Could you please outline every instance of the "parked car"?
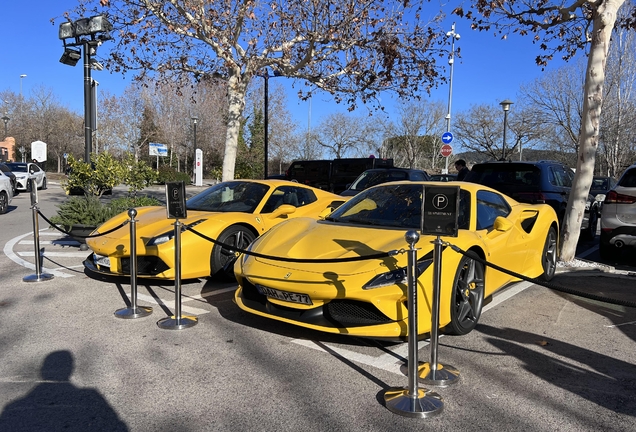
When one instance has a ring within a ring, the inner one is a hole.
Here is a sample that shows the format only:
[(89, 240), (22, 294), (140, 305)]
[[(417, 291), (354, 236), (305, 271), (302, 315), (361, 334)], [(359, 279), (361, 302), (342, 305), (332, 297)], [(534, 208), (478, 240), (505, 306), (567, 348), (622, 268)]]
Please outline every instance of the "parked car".
[(394, 181), (408, 180), (413, 181), (426, 181), (430, 179), (428, 175), (425, 171), (412, 169), (400, 168), (377, 168), (364, 171), (347, 189), (343, 191), (340, 195), (345, 196), (353, 196), (365, 189), (383, 183)]
[(0, 171), (0, 214), (6, 213), (13, 197), (13, 187), (10, 178), (4, 174), (4, 172)]
[(603, 258), (612, 258), (617, 254), (618, 250), (626, 246), (636, 246), (636, 163), (627, 169), (620, 178), (615, 186), (607, 193), (604, 201), (601, 219), (601, 232), (599, 248), (599, 252)]
[(457, 174), (433, 174), (431, 175), (430, 176), (430, 180), (433, 181), (444, 181), (442, 182), (456, 181), (457, 179)]
[[(378, 185), (362, 191), (321, 221), (298, 218), (281, 223), (257, 239), (250, 247), (251, 252), (290, 260), (263, 259), (247, 253), (238, 259), (234, 268), (239, 287), (235, 294), (236, 303), (243, 311), (310, 329), (336, 334), (396, 340), (407, 339), (408, 317), (406, 274), (407, 254), (399, 254), (359, 261), (349, 259), (404, 249), (407, 245), (404, 234), (408, 230), (421, 230), (423, 185), (448, 185), (440, 182), (392, 182)], [(555, 273), (558, 232), (556, 213), (548, 204), (531, 205), (519, 203), (491, 188), (468, 182), (459, 182), (458, 237), (441, 237), (469, 254), (463, 255), (448, 247), (442, 251), (440, 314), (439, 324), (450, 333), (466, 334), (476, 326), (486, 299), (500, 289), (518, 278), (484, 265), (483, 260), (524, 275), (550, 280)], [(431, 328), (431, 307), (433, 271), (433, 241), (437, 236), (423, 235), (418, 242), (418, 291), (426, 296), (418, 304), (418, 334), (430, 333)], [(311, 258), (334, 259), (334, 263), (301, 262)]]
[(45, 171), (40, 168), (36, 163), (28, 162), (30, 163), (18, 162), (11, 162), (6, 164), (13, 173), (15, 174), (17, 182), (17, 190), (22, 191), (30, 191), (31, 184), (30, 186), (29, 180), (34, 180), (38, 189), (47, 189), (47, 180)]
[[(186, 225), (207, 236), (224, 244), (244, 249), (257, 237), (284, 220), (300, 217), (317, 218), (325, 211), (329, 212), (344, 202), (346, 198), (308, 186), (283, 180), (236, 180), (215, 184), (186, 201), (187, 217), (181, 220)], [(175, 279), (173, 228), (174, 220), (167, 219), (165, 206), (137, 207), (137, 268), (139, 277), (158, 279)], [(236, 258), (234, 251), (228, 248), (214, 243), (186, 230), (181, 237), (182, 277), (186, 279), (213, 276), (233, 276), (232, 264)], [(84, 262), (85, 268), (98, 273), (122, 276), (130, 276), (130, 228), (125, 226), (109, 234), (87, 239), (86, 244), (94, 253)], [(100, 225), (95, 234), (113, 229), (130, 218), (126, 211)]]
[(612, 177), (606, 176), (594, 176), (593, 179), (592, 184), (590, 188), (590, 194), (596, 198), (598, 194), (604, 195), (616, 186), (617, 180)]
[(18, 194), (17, 187), (17, 180), (15, 175), (5, 163), (0, 163), (0, 170), (5, 176), (9, 177), (9, 178), (11, 182), (13, 194), (14, 196)]
[(345, 158), (330, 160), (316, 160), (294, 161), (286, 171), (286, 179), (294, 181), (338, 194), (345, 190), (360, 174), (369, 169), (384, 167), (393, 167), (393, 159), (386, 159), (370, 157), (368, 158)]
[[(521, 161), (517, 162), (503, 161), (492, 161), (473, 165), (465, 180), (471, 182), (482, 184), (493, 188), (507, 195), (520, 202), (533, 204), (538, 203), (546, 203), (553, 207), (561, 224), (564, 218), (574, 175), (574, 171), (565, 165), (555, 161)], [(596, 235), (600, 213), (600, 206), (593, 196), (588, 194), (585, 212), (581, 227), (581, 234), (588, 240), (594, 239)]]

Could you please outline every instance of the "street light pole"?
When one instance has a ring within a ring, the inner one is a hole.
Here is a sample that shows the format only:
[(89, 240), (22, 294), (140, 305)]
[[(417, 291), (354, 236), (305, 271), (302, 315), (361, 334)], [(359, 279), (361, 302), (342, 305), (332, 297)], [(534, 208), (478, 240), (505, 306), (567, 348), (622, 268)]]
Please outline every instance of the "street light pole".
[[(453, 23), (450, 31), (446, 33), (446, 36), (451, 38), (451, 50), (448, 62), (450, 66), (449, 88), (448, 105), (447, 113), (446, 118), (446, 132), (450, 132), (451, 122), (451, 115), (452, 93), (453, 76), (454, 66), (454, 48), (455, 40), (460, 40), (460, 35), (455, 32), (455, 23)], [(448, 157), (445, 157), (445, 173), (448, 173)]]
[(23, 78), (25, 78), (28, 76), (25, 74), (21, 74), (20, 77), (20, 98), (22, 101), (22, 94), (23, 96), (22, 89), (22, 82)]
[(4, 123), (4, 136), (3, 140), (7, 140), (6, 139), (8, 135), (7, 128), (7, 124), (10, 119), (7, 115), (6, 115), (2, 117), (2, 119)]
[(264, 174), (263, 178), (267, 180), (268, 174), (268, 113), (268, 82), (269, 76), (266, 69), (264, 76)]
[(84, 127), (85, 145), (84, 162), (90, 164), (90, 156), (92, 148), (92, 129), (91, 125), (92, 121), (91, 106), (91, 79), (92, 81), (90, 62), (91, 55), (90, 50), (91, 48), (88, 40), (83, 40), (84, 62), (84, 120)]
[(503, 136), (502, 159), (503, 160), (505, 160), (506, 156), (506, 144), (507, 122), (507, 117), (510, 106), (513, 102), (507, 99), (499, 103), (501, 104), (504, 114), (504, 119)]
[[(191, 118), (193, 125), (193, 177), (194, 179), (196, 175), (196, 160), (197, 138), (197, 127), (198, 117), (195, 116), (191, 117)], [(186, 163), (187, 161), (187, 156), (186, 158)]]

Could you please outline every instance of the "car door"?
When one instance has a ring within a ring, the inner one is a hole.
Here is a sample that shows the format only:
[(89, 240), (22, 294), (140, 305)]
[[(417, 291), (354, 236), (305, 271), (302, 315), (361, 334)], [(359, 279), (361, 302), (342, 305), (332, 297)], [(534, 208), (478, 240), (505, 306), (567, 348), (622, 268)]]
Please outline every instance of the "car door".
[[(318, 200), (313, 190), (301, 186), (291, 185), (277, 187), (268, 198), (261, 211), (262, 221), (265, 231), (283, 221), (291, 218), (309, 216), (316, 217), (318, 212), (323, 209), (318, 209), (310, 205)], [(296, 208), (292, 213), (284, 214), (280, 214), (280, 207), (286, 204)]]
[[(519, 208), (512, 208), (501, 194), (484, 190), (479, 190), (476, 195), (476, 229), (484, 231), (481, 235), (486, 245), (486, 260), (503, 268), (517, 272), (523, 269), (527, 258), (528, 235), (521, 227), (523, 216), (519, 214)], [(486, 278), (487, 284), (486, 289), (489, 293), (489, 287), (498, 287), (513, 279), (507, 274), (489, 267)]]

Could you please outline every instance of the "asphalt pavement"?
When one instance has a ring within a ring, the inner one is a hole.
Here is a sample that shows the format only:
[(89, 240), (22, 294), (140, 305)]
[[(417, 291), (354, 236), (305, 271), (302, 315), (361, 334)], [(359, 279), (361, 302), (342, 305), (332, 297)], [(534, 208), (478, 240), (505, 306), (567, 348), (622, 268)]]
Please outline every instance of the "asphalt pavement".
[[(182, 313), (197, 317), (197, 325), (181, 330), (164, 330), (156, 324), (173, 313), (176, 299), (173, 285), (138, 280), (138, 305), (153, 307), (151, 316), (122, 320), (113, 314), (130, 304), (130, 280), (98, 278), (85, 274), (81, 262), (87, 254), (77, 243), (40, 223), (40, 247), (44, 249), (44, 271), (55, 275), (51, 281), (23, 282), (24, 277), (35, 273), (32, 213), (27, 193), (14, 198), (9, 213), (0, 216), (0, 426), (0, 431), (377, 431), (426, 430), (449, 431), (636, 431), (636, 309), (567, 294), (523, 281), (499, 292), (485, 308), (476, 330), (462, 337), (441, 336), (437, 354), (440, 364), (459, 369), (460, 381), (446, 388), (418, 385), (443, 397), (443, 412), (429, 418), (411, 418), (392, 413), (383, 402), (388, 388), (409, 386), (403, 370), (408, 358), (408, 344), (393, 344), (309, 331), (244, 313), (232, 302), (235, 284), (203, 279), (182, 282)], [(578, 266), (561, 266), (552, 284), (625, 301), (636, 301), (636, 267), (632, 256), (609, 264), (593, 259), (597, 243), (580, 244)], [(41, 212), (49, 218), (66, 198), (58, 185), (39, 193)], [(431, 345), (425, 340), (418, 343), (418, 361), (430, 360)], [(161, 187), (147, 192), (165, 197)], [(188, 186), (189, 195), (198, 190)]]

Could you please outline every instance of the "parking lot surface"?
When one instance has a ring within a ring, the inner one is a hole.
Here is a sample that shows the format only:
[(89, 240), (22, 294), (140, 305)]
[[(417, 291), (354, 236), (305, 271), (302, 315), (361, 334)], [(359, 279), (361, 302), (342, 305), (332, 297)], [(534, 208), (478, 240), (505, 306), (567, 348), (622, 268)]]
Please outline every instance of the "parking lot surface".
[[(437, 359), (460, 370), (460, 382), (445, 388), (426, 387), (443, 396), (444, 412), (428, 419), (408, 418), (390, 412), (384, 405), (384, 392), (391, 387), (409, 385), (402, 370), (407, 358), (407, 344), (395, 344), (312, 332), (244, 313), (233, 303), (234, 284), (205, 279), (182, 281), (182, 313), (197, 316), (198, 324), (183, 330), (159, 329), (157, 321), (173, 314), (175, 303), (174, 285), (138, 280), (138, 304), (153, 307), (152, 315), (137, 319), (118, 319), (113, 312), (130, 304), (130, 280), (92, 277), (84, 272), (81, 262), (89, 252), (40, 221), (40, 247), (44, 249), (44, 271), (55, 275), (50, 281), (24, 282), (23, 278), (35, 272), (32, 216), (27, 193), (16, 196), (7, 214), (0, 216), (0, 323), (0, 431), (98, 430), (121, 431), (398, 431), (402, 430), (479, 431), (636, 431), (636, 309), (565, 294), (526, 282), (516, 284), (499, 293), (485, 308), (476, 330), (463, 337), (441, 336)], [(562, 269), (553, 284), (636, 302), (636, 285), (629, 259), (614, 274), (595, 269)], [(66, 198), (59, 186), (53, 184), (40, 194), (40, 211), (49, 218)], [(421, 363), (430, 359), (430, 345), (424, 340), (419, 343), (418, 358)]]

